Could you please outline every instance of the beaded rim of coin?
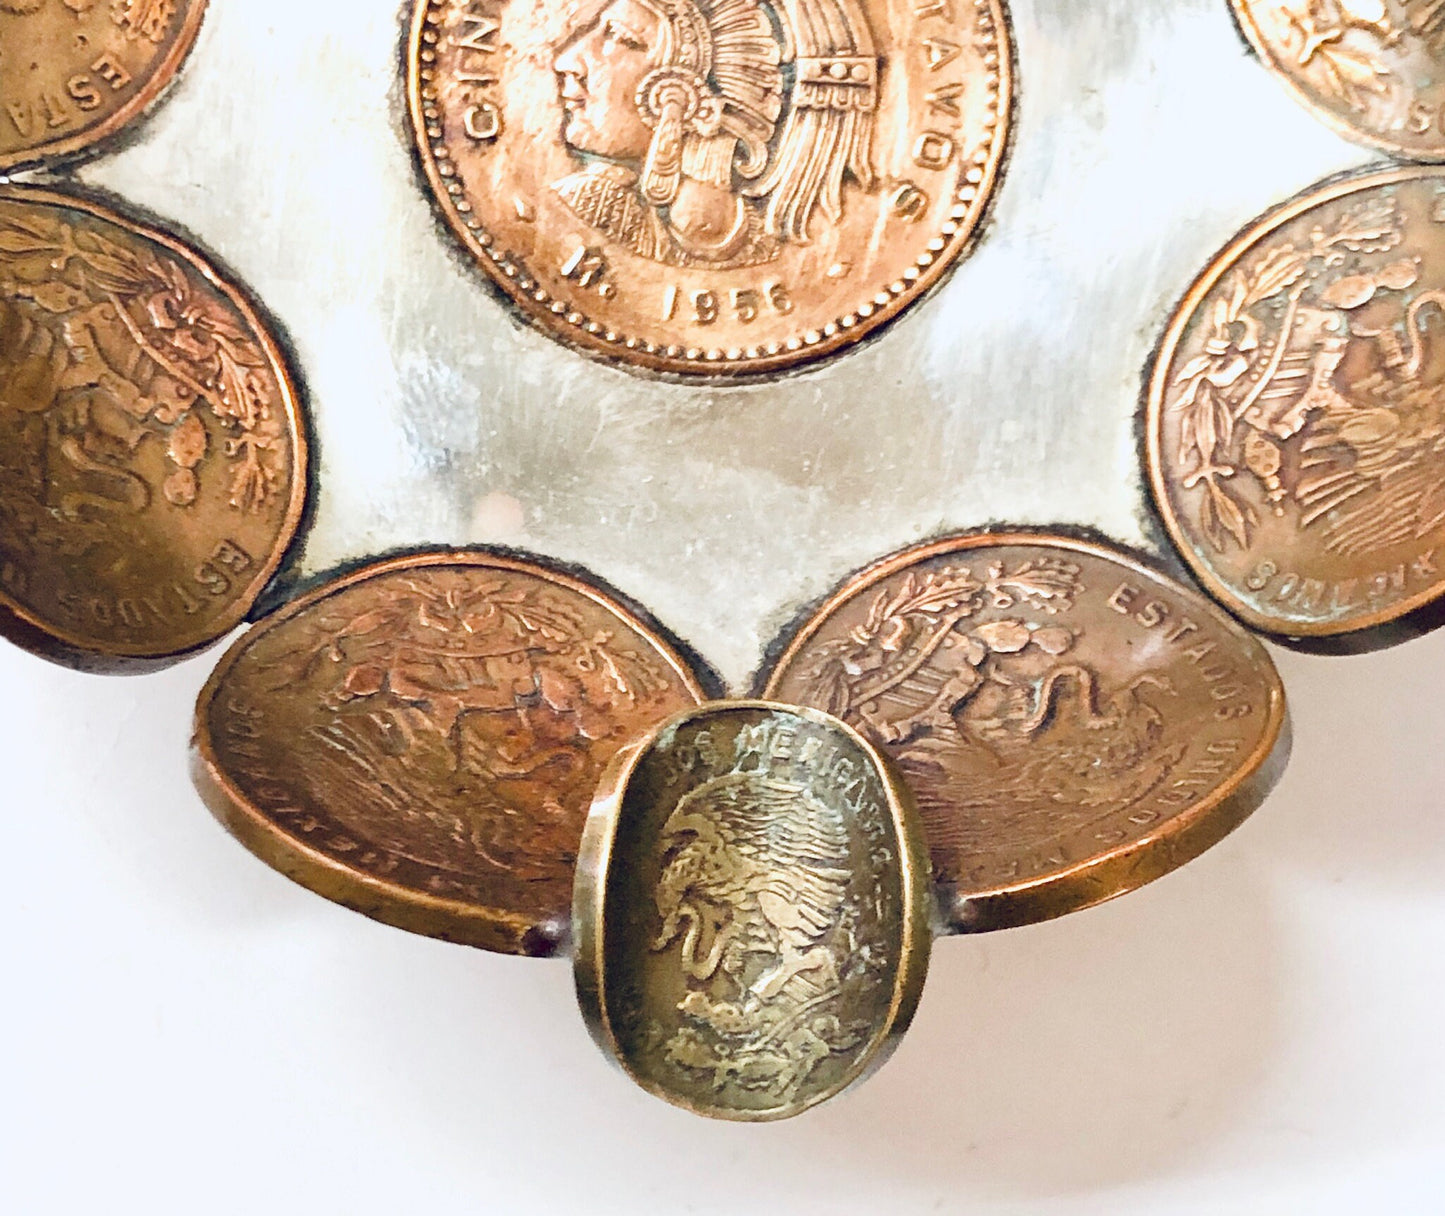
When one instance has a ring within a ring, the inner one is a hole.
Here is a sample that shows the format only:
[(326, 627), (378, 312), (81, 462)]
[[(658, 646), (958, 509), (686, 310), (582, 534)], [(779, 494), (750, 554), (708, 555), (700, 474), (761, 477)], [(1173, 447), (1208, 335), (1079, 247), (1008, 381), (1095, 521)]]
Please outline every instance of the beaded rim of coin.
[[(618, 753), (603, 776), (586, 824), (577, 869), (573, 916), (574, 974), (580, 1010), (596, 1043), (637, 1085), (667, 1102), (703, 1116), (740, 1122), (774, 1122), (797, 1116), (861, 1083), (885, 1063), (911, 1024), (925, 985), (932, 940), (933, 901), (927, 850), (910, 794), (885, 755), (852, 727), (816, 709), (759, 700), (715, 701), (676, 715)], [(750, 1109), (704, 1104), (672, 1091), (636, 1069), (619, 1041), (609, 1009), (605, 925), (616, 843), (631, 784), (640, 767), (660, 742), (698, 721), (739, 713), (761, 712), (800, 719), (845, 738), (870, 761), (884, 794), (899, 854), (896, 862), (903, 914), (898, 961), (888, 1010), (857, 1062), (839, 1081), (800, 1100), (769, 1109)]]
[(1445, 591), (1439, 581), (1382, 608), (1329, 620), (1301, 621), (1273, 617), (1252, 607), (1201, 559), (1197, 546), (1171, 502), (1163, 445), (1163, 420), (1173, 367), (1184, 339), (1208, 297), (1249, 252), (1278, 231), (1316, 208), (1374, 189), (1432, 179), (1445, 186), (1445, 165), (1410, 164), (1383, 169), (1349, 172), (1315, 184), (1250, 223), (1211, 259), (1172, 313), (1144, 379), (1144, 457), (1152, 499), (1174, 547), (1211, 597), (1250, 627), (1279, 640), (1314, 642), (1327, 649), (1365, 649), (1393, 644), (1438, 627), (1435, 608), (1445, 606)]
[(85, 195), (62, 192), (53, 188), (0, 183), (0, 201), (39, 205), (77, 212), (118, 228), (169, 253), (190, 268), (234, 310), (262, 351), (281, 395), (280, 407), (291, 447), (292, 485), (273, 546), (240, 593), (199, 640), (189, 641), (178, 649), (161, 651), (149, 646), (99, 646), (94, 639), (56, 625), (20, 604), (0, 584), (0, 636), (40, 657), (82, 671), (101, 674), (143, 673), (172, 665), (212, 646), (246, 619), (281, 567), (303, 524), (310, 490), (309, 443), (302, 401), (288, 356), (246, 289), (217, 268), (208, 255), (144, 220), (120, 212)]
[(77, 133), (35, 146), (0, 155), (0, 175), (66, 160), (88, 153), (135, 122), (145, 117), (175, 83), (180, 70), (193, 50), (203, 23), (209, 0), (190, 0), (182, 27), (166, 57), (155, 66), (146, 82), (135, 96), (102, 121)]
[[(458, 168), (442, 135), (435, 80), (440, 0), (416, 0), (406, 47), (406, 84), (412, 136), (432, 198), (451, 231), (494, 284), (530, 323), (555, 340), (626, 369), (684, 377), (745, 377), (809, 367), (874, 335), (939, 286), (977, 244), (998, 191), (1015, 125), (1015, 45), (1006, 0), (964, 0), (983, 34), (995, 42), (982, 56), (990, 78), (988, 108), (992, 116), (983, 146), (967, 160), (943, 225), (901, 276), (879, 287), (828, 323), (759, 347), (722, 349), (690, 344), (663, 344), (621, 332), (585, 315), (569, 302), (553, 298), (515, 254), (501, 247), (466, 199)], [(944, 42), (937, 53), (946, 58), (956, 56), (960, 48)], [(958, 106), (951, 94), (938, 104)], [(489, 16), (481, 25), (496, 25)]]
[(1257, 742), (1246, 755), (1231, 758), (1232, 774), (1197, 801), (1141, 830), (1136, 837), (1024, 879), (971, 891), (938, 875), (945, 889), (940, 898), (944, 933), (972, 934), (1038, 923), (1092, 907), (1135, 890), (1179, 868), (1219, 843), (1260, 806), (1288, 764), (1290, 733), (1286, 694), (1276, 668), (1260, 641), (1205, 598), (1117, 548), (1045, 531), (978, 532), (935, 540), (888, 556), (852, 576), (780, 639), (781, 648), (760, 679), (763, 697), (791, 695), (783, 688), (792, 668), (835, 614), (887, 580), (938, 558), (1008, 547), (1040, 548), (1064, 556), (1074, 554), (1091, 557), (1192, 602), (1253, 657), (1268, 692), (1268, 708)]
[(1257, 0), (1229, 0), (1237, 26), (1271, 76), (1281, 83), (1301, 106), (1339, 135), (1354, 142), (1383, 151), (1398, 158), (1419, 162), (1445, 161), (1445, 136), (1438, 140), (1436, 149), (1427, 149), (1390, 137), (1351, 120), (1313, 95), (1284, 63), (1265, 35), (1254, 15)]
[(638, 634), (677, 676), (689, 695), (701, 702), (708, 692), (683, 655), (635, 612), (596, 585), (536, 562), (483, 549), (431, 551), (382, 559), (317, 587), (269, 616), (237, 640), (218, 663), (198, 698), (191, 749), (193, 782), (208, 808), (247, 849), (268, 865), (314, 893), (388, 925), (430, 937), (499, 952), (538, 956), (553, 955), (566, 942), (566, 928), (538, 924), (537, 918), (516, 911), (433, 894), (359, 870), (288, 831), (256, 805), (228, 771), (209, 728), (211, 708), (226, 689), (228, 676), (260, 637), (308, 613), (345, 591), (398, 573), (443, 568), (520, 574), (586, 600)]

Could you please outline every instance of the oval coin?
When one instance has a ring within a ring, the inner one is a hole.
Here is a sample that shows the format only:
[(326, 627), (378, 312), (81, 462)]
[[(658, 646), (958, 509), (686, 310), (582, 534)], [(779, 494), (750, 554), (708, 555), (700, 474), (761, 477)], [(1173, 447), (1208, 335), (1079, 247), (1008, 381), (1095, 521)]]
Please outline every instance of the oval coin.
[(580, 580), (514, 558), (458, 551), (387, 560), (322, 587), (251, 630), (228, 651), (198, 700), (192, 776), (209, 806), (240, 841), (270, 865), (317, 893), (391, 925), (442, 939), (512, 953), (551, 955), (566, 939), (575, 859), (589, 802), (603, 768), (625, 742), (704, 695), (697, 679), (680, 656), (627, 608)]
[(0, 0), (0, 171), (74, 154), (90, 148), (142, 114), (168, 87), (193, 46), (206, 9), (206, 0)]
[(1445, 371), (1445, 168), (1409, 167), (1338, 181), (1316, 188), (1252, 225), (1210, 264), (1181, 304), (1164, 335), (1149, 384), (1146, 423), (1149, 472), (1154, 495), (1174, 541), (1207, 589), (1234, 613), (1259, 630), (1297, 638), (1353, 634), (1403, 620), (1445, 594), (1445, 415), (1441, 405)]
[(1430, 0), (1232, 0), (1240, 26), (1266, 66), (1307, 107), (1343, 135), (1407, 159), (1431, 161), (1445, 159), (1445, 6)]
[(36, 190), (0, 188), (0, 632), (57, 661), (94, 669), (154, 666), (209, 645), (240, 623), (277, 568), (300, 523), (306, 488), (306, 443), (297, 395), (280, 349), (243, 293), (195, 252), (171, 237), (84, 200)]
[(1129, 559), (1094, 544), (1036, 534), (997, 534), (941, 540), (887, 559), (848, 582), (802, 625), (771, 671), (765, 694), (834, 712), (888, 752), (918, 801), (946, 922), (954, 932), (980, 932), (1043, 920), (1102, 902), (1161, 876), (1212, 846), (1255, 809), (1284, 764), (1285, 694), (1272, 662), (1257, 641), (1198, 595)]
[(611, 0), (607, 3), (417, 0), (409, 51), (410, 112), (425, 171), (448, 222), (489, 275), (531, 321), (567, 344), (635, 366), (680, 374), (734, 374), (788, 367), (841, 349), (884, 324), (931, 288), (972, 241), (996, 182), (1008, 140), (1012, 92), (1011, 48), (1003, 0), (903, 5), (877, 0)]
[(883, 1062), (912, 1017), (926, 973), (930, 936), (926, 856), (912, 806), (881, 753), (843, 724), (815, 711), (757, 702), (734, 702), (686, 711), (620, 754), (602, 781), (584, 836), (575, 903), (575, 967), (580, 1004), (597, 1041), (641, 1086), (670, 1102), (707, 1116), (746, 1122), (789, 1118), (839, 1093)]

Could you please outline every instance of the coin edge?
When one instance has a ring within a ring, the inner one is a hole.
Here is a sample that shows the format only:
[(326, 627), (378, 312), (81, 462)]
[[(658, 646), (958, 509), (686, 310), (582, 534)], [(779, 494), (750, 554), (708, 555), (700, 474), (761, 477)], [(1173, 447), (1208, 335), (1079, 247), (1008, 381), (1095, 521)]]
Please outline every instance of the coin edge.
[[(964, 185), (976, 191), (966, 218), (944, 220), (958, 229), (951, 237), (938, 234), (953, 246), (937, 253), (925, 249), (932, 261), (924, 268), (915, 260), (918, 277), (897, 294), (889, 283), (874, 294), (872, 314), (845, 328), (842, 317), (787, 340), (800, 342), (800, 348), (754, 358), (729, 359), (726, 352), (701, 349), (676, 357), (626, 345), (641, 340), (605, 329), (599, 336), (586, 330), (591, 320), (570, 306), (554, 314), (499, 268), (502, 260), (488, 252), (493, 238), (477, 220), (470, 224), (456, 208), (453, 194), (438, 163), (440, 158), (426, 130), (422, 73), (423, 43), (430, 9), (441, 0), (415, 0), (402, 52), (410, 144), (423, 174), (430, 203), (489, 286), (502, 296), (512, 313), (530, 329), (574, 352), (623, 370), (678, 378), (686, 382), (763, 377), (783, 372), (808, 370), (882, 333), (941, 286), (974, 250), (983, 238), (1005, 174), (1017, 120), (1017, 45), (1008, 0), (964, 0), (977, 11), (987, 7), (995, 27), (997, 117), (978, 184), (968, 182), (966, 167), (951, 192), (958, 207)], [(886, 307), (875, 303), (881, 293), (894, 297)], [(812, 332), (821, 335), (816, 343), (804, 341)], [(831, 337), (823, 333), (828, 326), (838, 329)]]
[[(845, 722), (812, 707), (752, 698), (715, 701), (682, 711), (652, 729), (620, 752), (604, 772), (590, 810), (577, 863), (573, 909), (574, 979), (580, 1011), (591, 1036), (607, 1057), (640, 1088), (675, 1107), (719, 1121), (758, 1124), (784, 1121), (800, 1115), (855, 1088), (884, 1065), (896, 1049), (915, 1016), (928, 972), (936, 917), (927, 844), (912, 796), (892, 760)], [(874, 1044), (844, 1079), (802, 1102), (769, 1111), (741, 1111), (727, 1107), (702, 1106), (639, 1075), (620, 1051), (608, 1009), (602, 978), (606, 970), (603, 925), (613, 848), (628, 785), (643, 757), (668, 733), (700, 717), (738, 710), (784, 713), (845, 733), (872, 762), (886, 793), (894, 835), (899, 849), (903, 921), (899, 963), (886, 1021), (874, 1036)]]
[(682, 653), (618, 599), (572, 575), (518, 558), (479, 549), (459, 549), (410, 554), (370, 563), (309, 591), (256, 624), (234, 642), (219, 661), (197, 698), (191, 741), (191, 776), (201, 798), (229, 833), (262, 861), (314, 894), (387, 925), (426, 937), (508, 954), (547, 958), (563, 951), (569, 939), (564, 925), (556, 934), (534, 933), (546, 923), (525, 915), (433, 895), (360, 872), (296, 838), (255, 807), (224, 770), (208, 727), (208, 715), (227, 677), (254, 641), (333, 596), (372, 580), (402, 571), (448, 566), (500, 570), (528, 575), (582, 595), (639, 633), (681, 679), (688, 693), (704, 703), (707, 690)]
[(1145, 370), (1145, 464), (1151, 497), (1174, 548), (1212, 601), (1246, 625), (1276, 639), (1339, 639), (1379, 630), (1401, 622), (1445, 598), (1445, 575), (1434, 588), (1397, 600), (1391, 607), (1339, 622), (1288, 622), (1255, 610), (1205, 565), (1170, 503), (1167, 481), (1163, 469), (1162, 430), (1169, 376), (1185, 332), (1212, 291), (1250, 250), (1281, 228), (1315, 208), (1370, 189), (1434, 177), (1445, 181), (1445, 164), (1411, 163), (1329, 176), (1251, 220), (1209, 261), (1174, 308)]
[[(895, 575), (939, 557), (1008, 545), (1070, 551), (1100, 559), (1195, 601), (1210, 610), (1220, 625), (1263, 662), (1267, 700), (1265, 723), (1258, 743), (1227, 781), (1207, 797), (1168, 819), (1154, 832), (1059, 871), (1015, 883), (961, 895), (950, 882), (937, 883), (944, 935), (964, 935), (1037, 924), (1090, 908), (1139, 889), (1192, 861), (1244, 822), (1274, 786), (1288, 761), (1290, 733), (1287, 694), (1275, 664), (1262, 642), (1206, 597), (1121, 549), (1073, 537), (1027, 530), (973, 532), (924, 542), (882, 558), (848, 577), (796, 626), (777, 658), (768, 663), (758, 681), (764, 697), (776, 696), (788, 669), (829, 619), (854, 598)], [(1163, 849), (1171, 863), (1160, 869), (1140, 869), (1141, 856)], [(1228, 824), (1215, 836), (1203, 828), (1217, 821)], [(1197, 848), (1173, 849), (1180, 840), (1200, 842)]]
[(47, 168), (83, 155), (97, 148), (133, 123), (143, 121), (175, 82), (195, 46), (211, 0), (195, 0), (194, 6), (171, 49), (144, 87), (134, 97), (98, 126), (43, 145), (9, 154), (0, 153), (0, 175), (36, 168)]
[(247, 286), (226, 276), (209, 255), (144, 219), (128, 217), (121, 211), (79, 193), (66, 193), (51, 186), (34, 186), (0, 181), (0, 201), (37, 202), (64, 210), (79, 211), (116, 226), (177, 256), (233, 307), (259, 341), (279, 385), (291, 440), (292, 474), (289, 500), (271, 550), (245, 594), (234, 599), (232, 609), (215, 619), (222, 623), (179, 649), (162, 651), (139, 647), (105, 647), (55, 626), (18, 602), (0, 586), (0, 635), (36, 656), (81, 670), (142, 673), (167, 667), (212, 648), (243, 623), (283, 565), (302, 527), (310, 494), (311, 457), (308, 420), (297, 370)]

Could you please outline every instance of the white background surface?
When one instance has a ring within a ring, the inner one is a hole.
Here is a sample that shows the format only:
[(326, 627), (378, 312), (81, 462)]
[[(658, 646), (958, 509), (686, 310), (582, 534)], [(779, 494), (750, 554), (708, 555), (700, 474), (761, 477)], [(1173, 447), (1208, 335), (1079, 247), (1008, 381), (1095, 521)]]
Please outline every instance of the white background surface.
[(1280, 656), (1295, 708), (1295, 761), (1275, 797), (1226, 843), (1176, 875), (1107, 906), (1023, 931), (939, 942), (917, 1024), (892, 1061), (864, 1088), (790, 1125), (731, 1128), (680, 1114), (635, 1089), (594, 1050), (575, 1007), (567, 964), (495, 957), (408, 936), (327, 904), (269, 871), (226, 837), (190, 791), (184, 761), (190, 704), (209, 667), (205, 658), (161, 676), (110, 682), (70, 674), (0, 648), (0, 740), (6, 861), (0, 896), (0, 1213), (174, 1216), (367, 1216), (417, 1211), (630, 1213), (1026, 1213), (1030, 1215), (1438, 1213), (1445, 1202), (1445, 1055), (1440, 1026), (1445, 996), (1445, 747), (1445, 632), (1384, 654), (1348, 659)]
[[(1295, 711), (1296, 759), (1277, 795), (1237, 835), (1184, 871), (1115, 904), (1030, 930), (940, 943), (917, 1025), (887, 1069), (858, 1093), (784, 1127), (717, 1127), (662, 1107), (611, 1071), (582, 1030), (565, 964), (497, 958), (406, 936), (331, 906), (272, 874), (222, 834), (188, 787), (185, 756), (191, 704), (215, 656), (139, 681), (90, 680), (0, 647), (0, 813), (7, 843), (0, 911), (0, 1214), (366, 1216), (406, 1212), (749, 1213), (1305, 1214), (1445, 1211), (1445, 813), (1445, 633), (1378, 656), (1345, 660), (1281, 656)], [(321, 489), (308, 569), (403, 542), (504, 540), (589, 564), (646, 603), (739, 682), (778, 621), (859, 563), (932, 530), (995, 519), (1095, 523), (1125, 542), (1144, 537), (1133, 428), (1139, 373), (1169, 308), (1207, 257), (1250, 217), (1327, 173), (1370, 160), (1307, 116), (1245, 54), (1221, 0), (1015, 0), (1024, 94), (1016, 153), (987, 242), (946, 288), (862, 352), (774, 388), (686, 391), (599, 368), (514, 325), (439, 234), (413, 176), (396, 106), (397, 8), (392, 0), (217, 0), (181, 87), (129, 148), (84, 169), (84, 176), (183, 224), (254, 286), (295, 341), (321, 438)]]

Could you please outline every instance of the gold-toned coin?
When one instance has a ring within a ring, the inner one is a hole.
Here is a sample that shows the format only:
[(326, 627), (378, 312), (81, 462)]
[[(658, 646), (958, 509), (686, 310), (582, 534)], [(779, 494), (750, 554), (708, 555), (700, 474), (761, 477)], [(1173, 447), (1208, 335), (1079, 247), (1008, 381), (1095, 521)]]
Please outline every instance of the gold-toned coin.
[(799, 1114), (843, 1091), (882, 1063), (913, 1016), (925, 977), (930, 944), (927, 854), (909, 797), (881, 753), (844, 724), (816, 711), (760, 702), (731, 702), (684, 712), (620, 753), (605, 775), (589, 816), (578, 871), (574, 915), (578, 1000), (596, 1040), (640, 1085), (658, 1096), (701, 1115), (743, 1121), (777, 1120)]
[(1445, 592), (1445, 168), (1411, 167), (1333, 182), (1312, 190), (1251, 226), (1212, 262), (1182, 302), (1161, 344), (1148, 389), (1147, 435), (1149, 472), (1156, 499), (1175, 543), (1210, 593), (1254, 628), (1291, 637), (1331, 637), (1397, 623), (1402, 631), (1429, 623), (1415, 614)]
[(1436, 0), (1231, 0), (1241, 28), (1266, 65), (1309, 109), (1345, 136), (1408, 159), (1445, 160), (1445, 7)]
[(142, 114), (167, 89), (195, 41), (206, 9), (206, 0), (0, 0), (0, 171), (74, 154), (90, 148)]
[(891, 755), (915, 796), (926, 830), (946, 923), (954, 932), (978, 932), (1039, 921), (1096, 904), (1163, 876), (1215, 844), (1258, 806), (1282, 769), (1288, 752), (1284, 691), (1269, 656), (1256, 640), (1200, 596), (1122, 555), (1091, 543), (1029, 533), (981, 535), (939, 541), (888, 558), (849, 581), (800, 627), (773, 668), (765, 695), (817, 706), (846, 720)]
[(448, 222), (499, 287), (536, 324), (568, 344), (637, 367), (683, 374), (734, 374), (788, 367), (843, 349), (884, 324), (929, 290), (970, 245), (992, 194), (1008, 141), (1012, 92), (1011, 43), (1003, 0), (900, 4), (882, 0), (614, 0), (578, 5), (562, 0), (417, 0), (409, 51), (410, 110), (425, 170)]
[(697, 678), (678, 652), (620, 602), (576, 578), (521, 560), (478, 552), (448, 552), (386, 560), (319, 588), (247, 633), (224, 657), (199, 699), (193, 753), (193, 778), (212, 811), (258, 857), (315, 892), (386, 923), (442, 939), (512, 953), (552, 955), (567, 938), (574, 865), (588, 805), (604, 767), (623, 744), (704, 695)]
[(245, 295), (196, 252), (165, 234), (87, 201), (45, 191), (0, 188), (0, 633), (54, 660), (96, 670), (153, 667), (209, 645), (239, 624), (277, 568), (300, 523), (306, 488), (306, 441), (295, 388), (278, 345)]

